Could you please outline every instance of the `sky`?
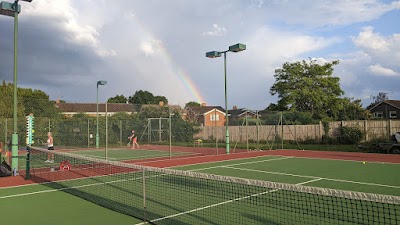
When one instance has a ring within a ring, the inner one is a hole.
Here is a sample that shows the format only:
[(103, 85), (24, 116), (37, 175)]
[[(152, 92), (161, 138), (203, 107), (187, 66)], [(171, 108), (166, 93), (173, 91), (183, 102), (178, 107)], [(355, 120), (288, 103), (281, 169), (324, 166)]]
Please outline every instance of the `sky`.
[[(400, 1), (374, 0), (212, 0), (149, 0), (143, 1), (121, 0), (34, 0), (30, 3), (20, 1), (21, 11), (19, 15), (18, 86), (43, 90), (54, 100), (60, 98), (69, 102), (96, 102), (96, 81), (107, 80), (107, 85), (99, 87), (99, 100), (104, 101), (116, 95), (132, 96), (137, 90), (147, 90), (156, 95), (166, 96), (171, 104), (185, 105), (189, 101), (224, 106), (224, 58), (206, 58), (205, 53), (209, 51), (224, 51), (236, 43), (246, 44), (247, 50), (237, 53), (227, 52), (227, 81), (228, 107), (236, 106), (240, 108), (263, 109), (278, 100), (268, 92), (274, 82), (274, 71), (285, 63), (313, 59), (321, 63), (340, 60), (340, 64), (335, 67), (334, 75), (340, 78), (341, 87), (345, 92), (344, 96), (362, 100), (364, 107), (371, 102), (371, 96), (383, 92), (388, 93), (390, 99), (400, 99), (399, 85), (400, 69)], [(13, 83), (13, 17), (0, 16), (0, 80)]]

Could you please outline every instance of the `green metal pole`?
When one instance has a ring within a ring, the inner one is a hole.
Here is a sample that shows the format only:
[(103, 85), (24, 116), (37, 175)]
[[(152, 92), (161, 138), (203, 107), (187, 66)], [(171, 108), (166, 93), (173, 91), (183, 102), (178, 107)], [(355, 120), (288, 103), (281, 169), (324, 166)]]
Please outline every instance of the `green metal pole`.
[(172, 158), (172, 133), (171, 135), (172, 131), (172, 118), (170, 107), (169, 108), (168, 112), (169, 110), (169, 157)]
[(98, 113), (99, 109), (98, 96), (98, 85), (97, 83), (96, 99), (96, 122), (97, 120), (96, 127), (96, 148), (99, 148), (99, 111)]
[(229, 115), (228, 110), (227, 93), (227, 80), (226, 57), (226, 50), (224, 53), (224, 69), (225, 91), (225, 101), (226, 119), (226, 154), (229, 154), (230, 152), (229, 134)]
[(16, 0), (14, 4), (14, 70), (14, 97), (13, 104), (14, 102), (13, 109), (13, 124), (12, 145), (12, 169), (14, 176), (17, 175), (18, 171), (18, 147), (17, 114), (17, 79), (18, 69), (17, 71), (18, 65), (18, 0)]

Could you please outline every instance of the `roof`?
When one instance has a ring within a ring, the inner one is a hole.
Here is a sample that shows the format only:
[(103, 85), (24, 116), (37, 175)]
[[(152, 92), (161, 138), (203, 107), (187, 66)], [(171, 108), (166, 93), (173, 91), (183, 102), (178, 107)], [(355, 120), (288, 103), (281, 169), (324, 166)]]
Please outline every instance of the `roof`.
[[(56, 106), (58, 108), (63, 112), (96, 112), (97, 110), (97, 104), (95, 103), (57, 103)], [(132, 112), (134, 111), (134, 107), (132, 104), (118, 103), (108, 103), (107, 106), (107, 111), (110, 112)], [(99, 112), (106, 112), (105, 108), (106, 103), (103, 103), (99, 104)]]
[(220, 106), (198, 106), (196, 107), (186, 107), (186, 109), (191, 111), (195, 113), (196, 114), (203, 115), (211, 111), (215, 110), (215, 109), (220, 111), (224, 113), (225, 113), (225, 109)]
[(385, 103), (394, 107), (400, 109), (400, 100), (385, 100), (377, 104), (368, 110), (370, 110), (370, 111), (379, 106), (380, 105), (384, 104)]
[(239, 109), (233, 109), (228, 111), (231, 116), (234, 117), (239, 117), (244, 115), (245, 113), (246, 115), (246, 112), (253, 115), (256, 115), (256, 112), (255, 111), (243, 108)]

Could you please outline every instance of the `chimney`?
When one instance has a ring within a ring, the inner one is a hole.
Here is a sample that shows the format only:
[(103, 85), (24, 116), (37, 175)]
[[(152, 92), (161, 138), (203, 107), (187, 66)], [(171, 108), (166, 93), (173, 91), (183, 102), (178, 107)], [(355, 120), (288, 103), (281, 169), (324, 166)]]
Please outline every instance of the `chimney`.
[(206, 107), (208, 105), (205, 103), (201, 103), (201, 105), (202, 107)]
[(164, 106), (164, 102), (163, 101), (159, 101), (159, 106), (162, 107)]
[(238, 108), (235, 104), (233, 107), (233, 110), (237, 110)]

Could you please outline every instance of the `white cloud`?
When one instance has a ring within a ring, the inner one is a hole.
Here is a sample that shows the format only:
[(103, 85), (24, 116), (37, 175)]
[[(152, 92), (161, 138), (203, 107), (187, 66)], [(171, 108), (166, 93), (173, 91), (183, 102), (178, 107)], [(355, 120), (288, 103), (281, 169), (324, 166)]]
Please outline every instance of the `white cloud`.
[(207, 31), (202, 33), (203, 36), (222, 36), (226, 34), (227, 30), (226, 28), (217, 24), (213, 24), (212, 29), (211, 31)]
[(396, 76), (400, 74), (396, 72), (391, 69), (382, 67), (381, 65), (377, 64), (369, 66), (369, 69), (373, 74), (387, 76)]
[(352, 39), (355, 45), (362, 48), (370, 49), (380, 51), (386, 51), (389, 49), (390, 45), (389, 41), (386, 38), (379, 34), (373, 32), (373, 27), (369, 26), (368, 27), (364, 27), (357, 37), (352, 37)]
[(340, 25), (346, 25), (359, 22), (370, 21), (378, 18), (385, 13), (394, 10), (400, 9), (400, 1), (394, 1), (390, 3), (385, 3), (381, 1), (377, 0), (353, 1), (343, 0), (329, 0), (311, 1), (304, 0), (300, 1), (272, 1), (265, 5), (266, 8), (270, 8), (270, 14), (271, 18), (278, 17), (283, 17), (283, 20), (290, 24), (302, 24), (306, 26), (324, 26), (331, 25), (335, 26)]
[(149, 56), (154, 54), (162, 50), (163, 45), (162, 41), (154, 39), (150, 40), (142, 41), (140, 45), (140, 50), (146, 55), (144, 56)]

